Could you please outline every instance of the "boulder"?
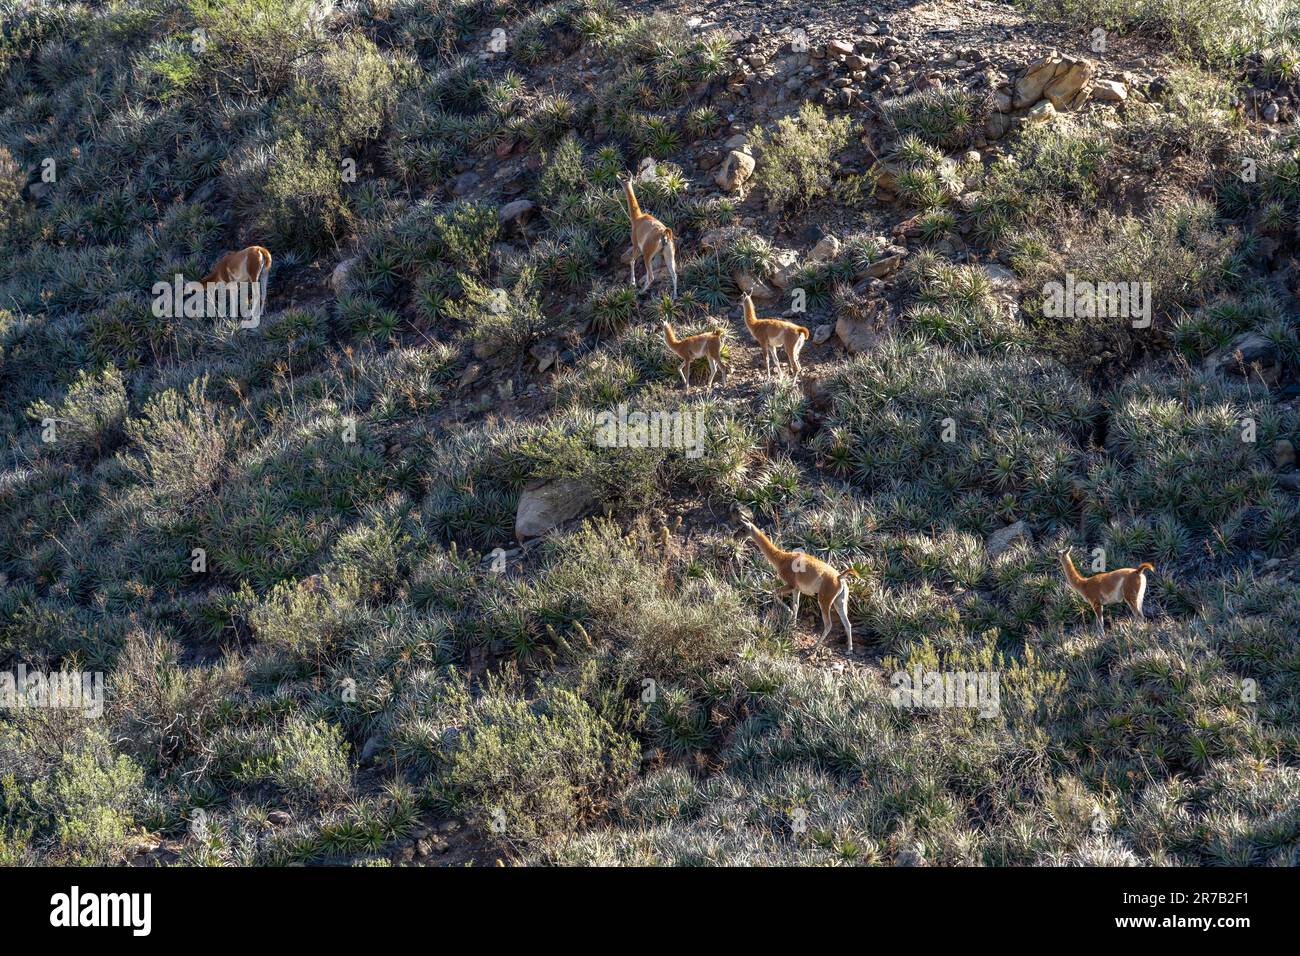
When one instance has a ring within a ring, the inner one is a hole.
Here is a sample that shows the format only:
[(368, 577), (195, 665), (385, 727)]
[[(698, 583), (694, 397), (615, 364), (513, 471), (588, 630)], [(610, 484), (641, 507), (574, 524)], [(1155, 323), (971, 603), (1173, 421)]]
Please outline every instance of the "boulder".
[(990, 558), (994, 558), (1004, 552), (1018, 540), (1030, 540), (1031, 536), (1028, 528), (1023, 520), (1019, 520), (1014, 523), (990, 535), (986, 542), (986, 550)]
[(1119, 81), (1102, 79), (1093, 81), (1091, 91), (1091, 97), (1095, 100), (1103, 102), (1124, 102), (1128, 96), (1128, 91), (1126, 85)]
[(346, 286), (347, 279), (351, 271), (359, 262), (359, 257), (352, 257), (341, 261), (335, 266), (330, 279), (330, 286), (335, 295), (341, 295)]
[(525, 487), (520, 496), (517, 508), (515, 531), (517, 539), (521, 541), (540, 536), (568, 522), (590, 513), (594, 510), (597, 503), (592, 490), (576, 479), (563, 478), (553, 481), (535, 482)]
[(828, 262), (836, 258), (840, 251), (840, 242), (835, 236), (828, 234), (820, 239), (808, 256), (808, 261), (812, 263), (819, 263)]
[(733, 192), (741, 189), (752, 175), (756, 165), (754, 157), (748, 153), (740, 150), (732, 150), (726, 156), (721, 163), (714, 177), (715, 183), (726, 192)]
[(1050, 100), (1044, 99), (1031, 108), (1025, 116), (1024, 119), (1026, 123), (1037, 124), (1049, 122), (1056, 115), (1057, 111)]
[(1221, 374), (1257, 379), (1269, 386), (1275, 385), (1282, 376), (1284, 360), (1281, 352), (1276, 343), (1257, 332), (1247, 332), (1236, 339), (1227, 347), (1209, 356), (1203, 366), (1209, 371)]
[(740, 291), (749, 294), (755, 303), (774, 301), (779, 297), (778, 293), (763, 281), (749, 273), (737, 270), (732, 273), (732, 281)]
[(535, 209), (535, 204), (528, 199), (517, 199), (500, 207), (498, 211), (498, 220), (500, 225), (504, 226), (515, 225), (522, 226), (532, 215)]
[(1095, 67), (1091, 60), (1063, 55), (1055, 50), (1028, 66), (1014, 85), (1013, 107), (1017, 109), (1029, 107), (1046, 97), (1056, 109), (1076, 109), (1087, 101), (1091, 88), (1091, 82)]
[(800, 268), (798, 256), (794, 250), (778, 248), (773, 250), (773, 261), (769, 271), (769, 277), (773, 285), (782, 290), (789, 288)]
[(1288, 471), (1294, 468), (1296, 461), (1296, 452), (1292, 442), (1285, 439), (1276, 440), (1273, 447), (1273, 456), (1275, 465), (1279, 470)]

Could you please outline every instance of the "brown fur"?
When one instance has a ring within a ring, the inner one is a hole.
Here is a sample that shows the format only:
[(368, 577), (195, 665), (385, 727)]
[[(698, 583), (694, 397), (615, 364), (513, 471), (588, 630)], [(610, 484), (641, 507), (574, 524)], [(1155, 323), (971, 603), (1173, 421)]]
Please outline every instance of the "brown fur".
[(722, 383), (725, 387), (728, 369), (721, 359), (721, 341), (722, 333), (720, 329), (683, 338), (678, 338), (671, 324), (667, 320), (661, 323), (667, 346), (679, 357), (681, 363), (679, 371), (688, 392), (690, 387), (689, 381), (690, 367), (695, 360), (702, 358), (707, 359), (710, 369), (710, 373), (707, 387), (711, 388), (719, 369), (722, 369)]
[(1146, 587), (1145, 572), (1155, 572), (1154, 565), (1146, 561), (1135, 568), (1123, 568), (1086, 577), (1079, 573), (1067, 550), (1061, 550), (1058, 554), (1069, 585), (1087, 601), (1094, 611), (1099, 627), (1104, 635), (1103, 605), (1125, 602), (1136, 616), (1144, 618), (1143, 607)]
[(260, 318), (265, 306), (269, 282), (269, 273), (272, 263), (272, 256), (266, 248), (256, 245), (227, 253), (220, 257), (209, 274), (201, 280), (205, 286), (212, 283), (250, 282), (259, 284), (259, 298), (254, 318)]
[(793, 377), (796, 381), (801, 371), (800, 353), (810, 334), (807, 328), (785, 320), (770, 318), (757, 318), (750, 294), (743, 294), (742, 299), (745, 323), (755, 341), (763, 348), (768, 375), (771, 376), (774, 363), (779, 374), (781, 366), (778, 348), (784, 348), (792, 369)]
[(854, 569), (849, 569), (841, 574), (824, 561), (806, 553), (785, 551), (776, 546), (767, 535), (746, 519), (742, 523), (767, 560), (777, 572), (784, 585), (774, 593), (778, 603), (787, 595), (793, 594), (793, 614), (796, 619), (801, 594), (817, 595), (823, 623), (823, 631), (817, 644), (823, 643), (833, 627), (832, 608), (845, 629), (848, 653), (852, 653), (852, 630), (848, 615), (848, 577), (860, 577)]
[(661, 253), (672, 282), (672, 299), (677, 297), (677, 275), (675, 263), (675, 239), (672, 230), (652, 215), (642, 212), (637, 201), (631, 180), (624, 180), (624, 185), (631, 225), (631, 237), (633, 252), (631, 267), (631, 284), (636, 287), (635, 267), (638, 255), (643, 260), (646, 273), (645, 281), (640, 291), (647, 291), (654, 280), (652, 261), (655, 255)]

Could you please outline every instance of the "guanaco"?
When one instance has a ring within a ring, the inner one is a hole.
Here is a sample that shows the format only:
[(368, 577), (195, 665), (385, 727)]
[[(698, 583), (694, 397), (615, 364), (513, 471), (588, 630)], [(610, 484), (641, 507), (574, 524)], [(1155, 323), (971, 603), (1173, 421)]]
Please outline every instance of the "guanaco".
[(640, 208), (630, 179), (623, 179), (631, 223), (631, 237), (633, 254), (631, 264), (631, 285), (636, 288), (636, 261), (638, 254), (644, 262), (646, 274), (642, 292), (647, 291), (654, 280), (652, 260), (656, 254), (661, 254), (672, 281), (672, 299), (677, 298), (677, 273), (675, 263), (675, 238), (672, 230), (652, 215), (643, 212)]
[(1085, 598), (1093, 609), (1099, 628), (1104, 636), (1103, 606), (1124, 601), (1137, 617), (1144, 617), (1143, 603), (1147, 585), (1145, 572), (1155, 572), (1154, 565), (1148, 562), (1141, 563), (1137, 568), (1123, 568), (1086, 577), (1078, 572), (1067, 549), (1061, 549), (1058, 554), (1070, 587)]
[(751, 296), (746, 292), (742, 297), (745, 323), (754, 339), (764, 351), (767, 373), (771, 377), (773, 363), (780, 374), (781, 365), (778, 348), (784, 348), (796, 382), (801, 371), (799, 357), (802, 349), (810, 334), (807, 328), (784, 320), (772, 318), (757, 319)]
[(693, 362), (701, 357), (707, 359), (710, 371), (707, 387), (712, 388), (715, 376), (721, 368), (722, 374), (722, 385), (726, 385), (728, 368), (721, 360), (721, 329), (716, 328), (710, 332), (678, 338), (670, 322), (665, 320), (661, 324), (666, 344), (680, 359), (680, 374), (688, 392), (690, 388), (689, 380), (690, 368)]
[(793, 616), (797, 620), (801, 594), (814, 595), (818, 598), (823, 624), (823, 631), (817, 643), (819, 647), (826, 639), (833, 627), (832, 608), (841, 622), (845, 631), (848, 652), (853, 653), (852, 630), (848, 614), (848, 577), (861, 577), (852, 567), (841, 573), (822, 560), (802, 552), (785, 551), (776, 546), (767, 535), (748, 520), (742, 519), (742, 524), (782, 580), (784, 586), (776, 590), (775, 597), (779, 604), (786, 595), (793, 594)]
[(261, 317), (266, 300), (272, 256), (266, 248), (254, 245), (240, 250), (227, 253), (220, 257), (209, 274), (201, 280), (204, 285), (216, 282), (224, 283), (255, 282), (259, 287), (258, 301), (252, 319), (257, 320)]

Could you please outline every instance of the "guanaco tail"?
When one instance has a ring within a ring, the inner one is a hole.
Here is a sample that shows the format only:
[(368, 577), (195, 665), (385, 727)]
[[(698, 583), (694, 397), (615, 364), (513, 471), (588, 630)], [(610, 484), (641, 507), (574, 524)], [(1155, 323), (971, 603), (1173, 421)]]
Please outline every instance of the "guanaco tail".
[(266, 248), (254, 245), (240, 250), (227, 253), (220, 257), (209, 274), (201, 280), (205, 286), (211, 283), (237, 283), (244, 282), (257, 283), (259, 288), (258, 300), (252, 319), (259, 320), (265, 305), (272, 262), (272, 256)]
[(799, 356), (810, 334), (807, 328), (784, 320), (772, 318), (757, 318), (751, 296), (747, 293), (742, 296), (745, 323), (754, 339), (764, 351), (767, 372), (770, 378), (774, 363), (779, 375), (781, 368), (778, 348), (784, 348), (796, 381), (801, 371)]
[(1147, 585), (1145, 573), (1155, 571), (1154, 565), (1148, 562), (1141, 563), (1137, 568), (1123, 568), (1086, 577), (1078, 573), (1067, 549), (1061, 549), (1058, 555), (1070, 587), (1086, 599), (1093, 609), (1099, 628), (1104, 636), (1103, 606), (1125, 601), (1136, 616), (1144, 618), (1143, 603)]
[(695, 360), (702, 358), (707, 359), (710, 371), (707, 387), (711, 388), (720, 368), (722, 372), (722, 385), (726, 385), (728, 368), (721, 360), (721, 330), (716, 328), (711, 332), (678, 338), (670, 322), (665, 320), (661, 323), (666, 344), (680, 359), (679, 371), (688, 392), (690, 387), (689, 381), (690, 367)]
[(639, 255), (644, 263), (646, 275), (641, 291), (647, 291), (654, 280), (652, 261), (656, 254), (662, 254), (663, 261), (671, 278), (673, 299), (677, 298), (677, 274), (675, 262), (675, 239), (672, 230), (652, 215), (643, 212), (640, 208), (630, 179), (625, 179), (624, 184), (631, 224), (631, 237), (633, 252), (631, 267), (631, 285), (636, 286), (636, 260)]
[(848, 614), (849, 577), (861, 577), (852, 567), (841, 573), (822, 560), (802, 552), (785, 551), (775, 545), (770, 538), (751, 522), (742, 518), (742, 524), (782, 580), (784, 586), (776, 590), (775, 599), (780, 604), (785, 596), (793, 594), (793, 616), (797, 620), (801, 594), (815, 595), (819, 602), (823, 624), (823, 631), (818, 641), (818, 646), (825, 641), (833, 626), (832, 609), (842, 624), (846, 635), (848, 653), (853, 651), (852, 630)]

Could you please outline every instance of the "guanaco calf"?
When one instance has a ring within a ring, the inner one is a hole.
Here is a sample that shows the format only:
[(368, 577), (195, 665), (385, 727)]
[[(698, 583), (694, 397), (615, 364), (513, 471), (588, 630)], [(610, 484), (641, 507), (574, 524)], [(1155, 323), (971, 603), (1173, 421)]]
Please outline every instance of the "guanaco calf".
[(205, 286), (211, 283), (233, 283), (244, 282), (257, 283), (259, 287), (258, 301), (252, 319), (257, 320), (261, 317), (266, 301), (272, 257), (266, 248), (254, 245), (241, 250), (229, 252), (221, 256), (211, 271), (202, 281)]
[(721, 360), (721, 330), (716, 328), (711, 332), (678, 338), (671, 324), (666, 320), (661, 323), (666, 344), (679, 358), (681, 363), (679, 371), (688, 392), (690, 387), (689, 380), (690, 368), (693, 362), (701, 357), (707, 359), (710, 371), (707, 387), (711, 388), (718, 370), (722, 369), (722, 385), (726, 384), (728, 368)]
[(832, 608), (842, 623), (846, 636), (848, 653), (853, 651), (852, 630), (848, 614), (848, 577), (860, 577), (852, 567), (841, 574), (828, 564), (815, 557), (802, 552), (791, 552), (780, 549), (759, 529), (750, 521), (742, 519), (742, 524), (782, 580), (784, 587), (777, 589), (774, 596), (779, 604), (786, 595), (793, 594), (793, 616), (797, 620), (801, 594), (814, 595), (818, 598), (824, 628), (817, 645), (824, 642), (833, 627)]
[(1154, 565), (1146, 561), (1135, 568), (1123, 568), (1086, 577), (1078, 572), (1067, 550), (1061, 549), (1058, 554), (1070, 587), (1084, 597), (1090, 604), (1095, 614), (1099, 628), (1104, 636), (1103, 606), (1125, 601), (1136, 616), (1143, 617), (1143, 602), (1147, 585), (1145, 572), (1155, 572)]
[(630, 179), (624, 179), (624, 185), (631, 222), (631, 238), (633, 250), (631, 265), (631, 285), (636, 286), (635, 268), (638, 254), (645, 264), (646, 277), (641, 292), (647, 291), (654, 280), (651, 260), (660, 252), (672, 282), (672, 299), (677, 298), (677, 273), (675, 263), (675, 239), (672, 230), (652, 215), (643, 212), (640, 208)]
[(781, 367), (778, 348), (783, 347), (791, 365), (794, 379), (798, 379), (801, 369), (799, 358), (802, 349), (810, 334), (807, 328), (781, 319), (767, 318), (760, 319), (756, 316), (751, 296), (746, 292), (742, 297), (745, 323), (754, 339), (764, 351), (767, 374), (771, 376), (773, 363), (779, 374)]

